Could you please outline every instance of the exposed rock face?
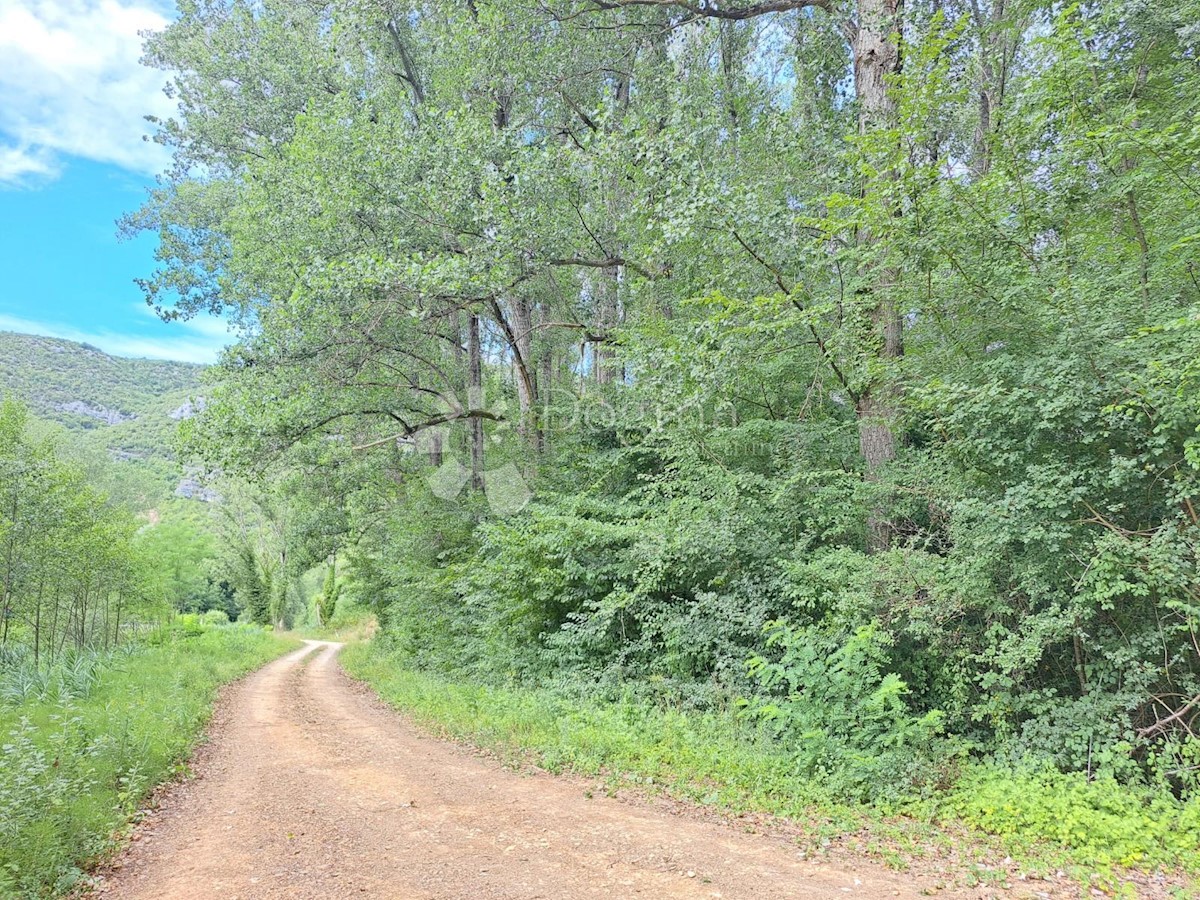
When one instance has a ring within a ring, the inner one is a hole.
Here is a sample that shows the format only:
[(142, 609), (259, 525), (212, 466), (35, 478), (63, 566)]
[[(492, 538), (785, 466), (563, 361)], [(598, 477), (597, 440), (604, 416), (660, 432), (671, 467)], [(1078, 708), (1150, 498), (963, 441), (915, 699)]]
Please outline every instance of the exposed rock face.
[(100, 406), (94, 405), (84, 401), (75, 400), (69, 402), (55, 404), (55, 408), (60, 411), (81, 415), (101, 421), (108, 425), (114, 425), (135, 420), (138, 416)]
[(207, 503), (220, 502), (222, 498), (219, 493), (204, 483), (202, 470), (192, 467), (188, 467), (174, 492), (176, 496)]
[(149, 453), (141, 451), (131, 451), (118, 448), (108, 448), (108, 452), (111, 458), (115, 461), (123, 461), (143, 460), (148, 457)]
[(198, 397), (193, 400), (186, 400), (181, 406), (169, 413), (170, 418), (178, 421), (187, 419), (202, 411), (206, 408), (206, 399), (202, 397)]
[(185, 476), (174, 491), (175, 495), (181, 497), (207, 503), (219, 502), (221, 498), (216, 491), (202, 484), (193, 477)]

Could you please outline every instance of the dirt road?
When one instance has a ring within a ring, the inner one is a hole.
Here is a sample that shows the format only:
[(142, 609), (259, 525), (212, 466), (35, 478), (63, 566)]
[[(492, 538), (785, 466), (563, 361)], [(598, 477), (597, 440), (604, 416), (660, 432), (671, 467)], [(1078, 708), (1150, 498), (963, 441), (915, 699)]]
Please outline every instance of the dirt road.
[[(212, 739), (197, 759), (197, 777), (173, 788), (100, 889), (101, 896), (124, 898), (529, 898), (881, 898), (922, 896), (934, 882), (866, 863), (839, 868), (807, 861), (786, 841), (637, 804), (602, 798), (589, 799), (580, 780), (517, 774), (457, 746), (425, 737), (344, 675), (335, 660), (340, 644), (308, 642), (305, 648), (272, 663), (227, 693), (219, 706)], [(984, 895), (938, 891), (940, 897)]]

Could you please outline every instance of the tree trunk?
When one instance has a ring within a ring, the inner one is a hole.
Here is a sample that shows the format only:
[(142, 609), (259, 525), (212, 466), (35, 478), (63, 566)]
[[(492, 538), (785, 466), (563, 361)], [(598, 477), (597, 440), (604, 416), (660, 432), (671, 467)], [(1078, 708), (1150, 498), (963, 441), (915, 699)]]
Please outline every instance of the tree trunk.
[[(858, 24), (853, 36), (852, 50), (860, 134), (895, 127), (896, 107), (888, 82), (901, 72), (901, 58), (897, 38), (901, 28), (902, 0), (858, 0)], [(856, 410), (859, 425), (860, 447), (869, 481), (878, 480), (880, 470), (896, 456), (896, 392), (885, 376), (875, 376), (863, 387)], [(886, 265), (879, 265), (872, 274), (870, 290), (872, 304), (869, 357), (877, 356), (884, 361), (899, 358), (903, 353), (903, 327), (895, 296), (899, 272)], [(875, 551), (887, 549), (893, 530), (883, 503), (876, 503), (867, 516), (868, 549)], [(885, 167), (880, 175), (863, 186), (864, 194), (889, 189), (894, 174)], [(865, 226), (857, 234), (860, 245), (875, 245), (880, 238)]]
[[(595, 280), (596, 331), (605, 338), (594, 345), (595, 377), (599, 384), (609, 384), (621, 380), (621, 370), (612, 344), (608, 342), (623, 318), (621, 303), (621, 286), (624, 275), (624, 267), (618, 263), (601, 268), (601, 278)], [(606, 200), (608, 219), (606, 226), (609, 258), (621, 259), (625, 251), (619, 240), (618, 222), (626, 204), (626, 191), (622, 181), (614, 174), (609, 179)], [(615, 113), (607, 129), (615, 133), (621, 126), (630, 106), (631, 88), (630, 78), (621, 77), (616, 82), (614, 100)]]
[(978, 110), (971, 160), (971, 172), (976, 179), (990, 172), (993, 154), (992, 139), (999, 125), (999, 110), (1006, 91), (1010, 61), (1015, 51), (1016, 37), (1020, 30), (1006, 21), (1008, 14), (1008, 0), (991, 0), (990, 8), (985, 12), (979, 0), (971, 0), (971, 13), (979, 38), (978, 61), (979, 65)]
[(602, 269), (602, 274), (596, 281), (596, 329), (605, 339), (596, 341), (593, 346), (594, 376), (598, 384), (610, 384), (617, 380), (617, 370), (615, 354), (607, 339), (618, 323), (619, 317), (619, 289), (621, 277), (620, 266), (610, 266)]
[(538, 453), (545, 453), (548, 448), (547, 432), (550, 426), (550, 405), (552, 400), (554, 363), (552, 348), (548, 346), (543, 348), (539, 363), (538, 395), (541, 401), (540, 426), (538, 432)]
[[(480, 326), (478, 314), (471, 312), (468, 321), (468, 406), (470, 410), (480, 410), (483, 403), (481, 350), (480, 341)], [(483, 419), (473, 415), (470, 419), (471, 433), (471, 485), (474, 490), (483, 490), (484, 450), (484, 434)]]
[(438, 428), (432, 428), (429, 433), (429, 437), (430, 463), (433, 468), (438, 468), (444, 463), (444, 453), (443, 432)]
[(533, 308), (527, 298), (515, 296), (506, 303), (507, 313), (497, 305), (495, 312), (512, 351), (514, 380), (517, 388), (520, 416), (517, 432), (535, 449), (540, 443), (537, 412), (537, 398), (536, 363), (533, 353)]
[(8, 641), (10, 612), (14, 604), (12, 600), (13, 586), (15, 580), (14, 565), (15, 546), (18, 523), (17, 517), (18, 509), (18, 495), (15, 487), (13, 491), (10, 518), (10, 531), (7, 543), (7, 547), (3, 593), (3, 601), (0, 607), (0, 615), (3, 632), (2, 643), (6, 645)]
[(44, 579), (39, 581), (39, 586), (36, 601), (34, 621), (34, 655), (35, 669), (39, 667), (40, 661), (40, 649), (42, 637), (41, 628), (41, 620), (44, 589)]

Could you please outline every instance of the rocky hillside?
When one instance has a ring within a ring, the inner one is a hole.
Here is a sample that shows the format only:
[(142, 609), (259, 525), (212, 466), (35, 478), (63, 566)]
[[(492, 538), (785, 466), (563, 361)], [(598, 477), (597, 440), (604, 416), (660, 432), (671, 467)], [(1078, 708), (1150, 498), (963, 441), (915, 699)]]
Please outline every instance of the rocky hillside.
[(112, 490), (137, 505), (150, 507), (179, 490), (186, 494), (191, 480), (182, 477), (174, 455), (174, 436), (178, 422), (202, 408), (201, 375), (205, 367), (189, 363), (113, 357), (90, 345), (55, 338), (0, 332), (0, 395), (24, 401), (35, 415), (64, 429), (63, 441), (78, 451), (83, 462), (113, 461)]

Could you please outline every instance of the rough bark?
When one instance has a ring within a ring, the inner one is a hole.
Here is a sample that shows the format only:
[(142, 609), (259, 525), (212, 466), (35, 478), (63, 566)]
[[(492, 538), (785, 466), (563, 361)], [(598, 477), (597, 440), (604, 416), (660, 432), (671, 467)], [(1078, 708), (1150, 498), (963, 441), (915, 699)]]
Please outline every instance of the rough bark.
[(550, 406), (553, 394), (554, 357), (551, 347), (544, 347), (539, 360), (540, 369), (538, 379), (538, 390), (541, 403), (541, 426), (538, 431), (538, 449), (540, 453), (545, 453), (548, 448), (548, 440), (547, 433), (550, 426)]
[(520, 413), (518, 432), (531, 446), (538, 447), (540, 440), (537, 413), (538, 387), (533, 342), (533, 306), (527, 298), (518, 295), (511, 298), (502, 306), (498, 303), (494, 305), (493, 312), (508, 344), (512, 355), (513, 375), (517, 390)]
[[(617, 237), (617, 224), (623, 202), (623, 189), (620, 180), (614, 176), (610, 181), (607, 199), (609, 256), (612, 262), (601, 269), (601, 277), (596, 287), (596, 326), (599, 334), (610, 335), (622, 320), (620, 289), (624, 272), (624, 248), (619, 245)], [(606, 341), (597, 343), (594, 349), (595, 377), (599, 384), (608, 384), (619, 380), (620, 370), (613, 347)], [(614, 103), (617, 113), (612, 119), (611, 130), (618, 129), (629, 107), (631, 95), (630, 79), (620, 78), (616, 85)]]
[(437, 429), (431, 429), (429, 440), (430, 463), (433, 468), (438, 468), (444, 463), (444, 445), (442, 432)]
[[(619, 291), (621, 279), (621, 266), (616, 265), (603, 268), (602, 273), (596, 284), (596, 298), (595, 328), (600, 335), (609, 335), (618, 323), (620, 318), (619, 301)], [(616, 354), (606, 339), (593, 343), (594, 377), (599, 384), (610, 384), (617, 380)]]
[[(859, 131), (865, 135), (875, 130), (892, 128), (895, 124), (896, 106), (888, 82), (900, 74), (902, 61), (896, 38), (901, 28), (902, 0), (858, 0), (858, 22), (852, 36), (852, 45), (856, 95), (859, 106)], [(877, 481), (881, 469), (896, 457), (896, 391), (885, 376), (875, 375), (861, 390), (856, 410), (859, 424), (860, 447), (868, 480)], [(899, 272), (883, 264), (870, 277), (872, 335), (868, 353), (886, 362), (903, 355), (903, 325), (895, 295)], [(867, 515), (868, 548), (877, 551), (889, 546), (893, 529), (886, 509), (878, 502)], [(876, 182), (863, 185), (864, 192), (888, 189), (891, 174), (885, 169)], [(880, 238), (868, 228), (862, 228), (857, 238), (862, 245), (875, 245)]]
[[(481, 343), (480, 339), (480, 324), (478, 314), (471, 312), (468, 319), (468, 407), (474, 411), (483, 407)], [(483, 490), (484, 452), (484, 431), (482, 418), (473, 416), (470, 420), (471, 428), (471, 485), (474, 490)]]

